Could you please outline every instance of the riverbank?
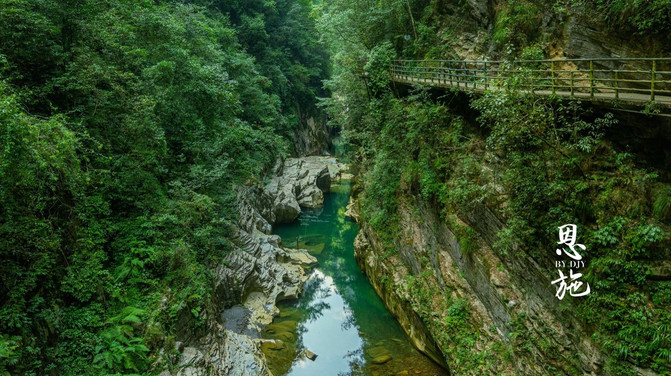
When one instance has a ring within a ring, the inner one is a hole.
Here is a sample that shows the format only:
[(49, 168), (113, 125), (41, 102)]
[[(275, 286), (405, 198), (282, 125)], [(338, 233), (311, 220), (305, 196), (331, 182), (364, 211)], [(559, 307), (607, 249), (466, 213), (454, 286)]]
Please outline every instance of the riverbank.
[[(199, 319), (205, 322), (206, 330), (202, 333), (182, 333), (173, 352), (161, 354), (173, 365), (160, 375), (212, 375), (231, 376), (270, 375), (262, 350), (261, 332), (279, 313), (276, 303), (286, 299), (296, 299), (302, 292), (311, 267), (318, 261), (306, 251), (285, 247), (281, 244), (279, 236), (271, 234), (272, 224), (294, 220), (305, 207), (316, 207), (323, 203), (324, 193), (329, 191), (331, 181), (339, 178), (342, 167), (335, 158), (312, 156), (299, 158), (291, 158), (278, 162), (271, 177), (263, 184), (253, 182), (246, 186), (238, 188), (238, 222), (232, 226), (234, 249), (227, 255), (222, 263), (213, 268), (214, 295), (207, 311), (201, 313)], [(184, 315), (183, 327), (194, 317)]]

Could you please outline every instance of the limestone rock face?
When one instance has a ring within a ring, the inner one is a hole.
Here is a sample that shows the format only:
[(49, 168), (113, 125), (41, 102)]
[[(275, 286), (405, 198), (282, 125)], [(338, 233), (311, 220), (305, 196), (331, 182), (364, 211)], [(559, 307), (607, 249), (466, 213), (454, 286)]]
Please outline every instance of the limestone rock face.
[(250, 337), (225, 330), (220, 328), (211, 328), (221, 336), (208, 336), (204, 343), (198, 347), (190, 346), (181, 349), (181, 355), (177, 362), (174, 373), (167, 370), (163, 371), (159, 376), (236, 376), (259, 375), (270, 375), (263, 355), (259, 352), (257, 344)]
[[(395, 242), (397, 254), (386, 255), (376, 232), (364, 222), (355, 242), (355, 258), (388, 308), (394, 315), (417, 348), (456, 374), (472, 374), (458, 367), (459, 359), (445, 349), (453, 345), (440, 336), (434, 325), (441, 322), (441, 317), (449, 316), (449, 301), (454, 298), (467, 303), (469, 315), (468, 322), (474, 329), (473, 341), (469, 350), (474, 354), (486, 353), (500, 347), (510, 346), (515, 354), (508, 360), (497, 356), (487, 372), (506, 375), (541, 375), (548, 369), (556, 369), (558, 374), (570, 374), (601, 375), (608, 374), (603, 367), (605, 360), (585, 327), (569, 313), (560, 309), (546, 271), (520, 248), (502, 258), (491, 248), (504, 224), (484, 205), (477, 206), (465, 216), (464, 220), (455, 219), (459, 226), (470, 226), (477, 235), (468, 251), (463, 249), (455, 232), (436, 210), (422, 203), (409, 198), (400, 202), (401, 226)], [(408, 286), (407, 277), (426, 275), (431, 284), (428, 302), (422, 303)], [(523, 332), (528, 347), (523, 351), (516, 350), (513, 333)], [(427, 321), (432, 322), (432, 331), (427, 330)], [(427, 316), (427, 310), (434, 312)]]
[(275, 168), (275, 174), (264, 189), (264, 194), (272, 200), (272, 214), (265, 218), (272, 223), (289, 223), (296, 219), (301, 213), (301, 207), (308, 208), (315, 208), (323, 205), (324, 193), (329, 193), (331, 181), (339, 177), (344, 169), (344, 165), (338, 163), (336, 158), (320, 156), (312, 156), (299, 158), (289, 158)]
[[(537, 43), (549, 59), (580, 58), (632, 58), (668, 56), (671, 51), (671, 47), (665, 39), (654, 35), (639, 35), (632, 37), (631, 33), (613, 30), (612, 25), (604, 25), (603, 21), (588, 16), (589, 12), (581, 5), (571, 5), (576, 7), (570, 15), (552, 12), (543, 12), (537, 20), (537, 33), (542, 36)], [(496, 0), (466, 0), (462, 6), (460, 2), (443, 2), (440, 11), (440, 24), (446, 26), (437, 29), (437, 36), (441, 42), (449, 42), (451, 46), (450, 50), (456, 58), (463, 60), (493, 60), (509, 58), (509, 46), (493, 37), (496, 32), (496, 20), (508, 16), (500, 13), (506, 1)], [(612, 75), (600, 70), (651, 70), (650, 62), (632, 60), (627, 63), (603, 60), (594, 63), (595, 77), (613, 79)], [(577, 68), (573, 63), (563, 65), (557, 69), (572, 70)], [(620, 83), (635, 88), (636, 83)], [(667, 65), (663, 70), (669, 70)]]
[[(302, 293), (308, 269), (317, 263), (316, 259), (305, 250), (284, 248), (279, 237), (271, 234), (272, 224), (292, 221), (301, 213), (299, 203), (305, 207), (315, 207), (323, 204), (323, 194), (329, 190), (332, 177), (337, 177), (343, 167), (334, 158), (322, 157), (291, 158), (277, 165), (275, 175), (265, 187), (255, 186), (239, 187), (238, 201), (239, 221), (232, 229), (234, 249), (226, 255), (224, 262), (214, 268), (214, 278), (213, 282), (215, 294), (211, 307), (200, 316), (208, 324), (204, 336), (193, 333), (182, 333), (183, 341), (189, 345), (177, 348), (179, 355), (172, 360), (174, 375), (187, 376), (211, 375), (218, 376), (270, 376), (261, 346), (282, 347), (282, 343), (269, 343), (259, 338), (262, 330), (279, 312), (275, 304), (282, 299), (296, 298)], [(231, 308), (223, 309), (224, 302), (241, 302)], [(165, 376), (172, 374), (166, 370), (160, 375)], [(193, 318), (189, 314), (185, 315), (187, 321)]]
[(297, 155), (305, 156), (306, 155), (321, 155), (328, 154), (328, 151), (332, 136), (330, 128), (326, 124), (326, 119), (322, 117), (307, 117), (300, 120), (294, 134), (294, 148)]
[(249, 337), (232, 332), (227, 332), (226, 335), (227, 340), (224, 348), (223, 359), (227, 359), (225, 371), (225, 375), (233, 376), (258, 375), (263, 375), (270, 374), (265, 363), (265, 359), (259, 351), (258, 344)]
[(276, 192), (275, 200), (274, 204), (275, 220), (278, 223), (289, 223), (296, 219), (300, 215), (301, 211), (299, 204), (292, 189), (284, 187)]
[(311, 185), (302, 190), (301, 192), (298, 203), (301, 206), (309, 208), (313, 208), (318, 207), (323, 205), (324, 198), (323, 191), (319, 189), (316, 185)]
[(471, 13), (474, 18), (482, 24), (486, 25), (491, 22), (491, 15), (493, 6), (491, 0), (468, 0), (467, 2), (471, 9)]

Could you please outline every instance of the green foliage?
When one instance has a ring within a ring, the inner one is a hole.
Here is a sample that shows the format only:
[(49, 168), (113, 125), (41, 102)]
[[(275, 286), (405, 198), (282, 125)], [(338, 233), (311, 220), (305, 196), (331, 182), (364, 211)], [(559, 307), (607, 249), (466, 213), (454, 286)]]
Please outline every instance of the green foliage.
[[(650, 220), (651, 204), (645, 201), (657, 177), (657, 173), (636, 167), (629, 155), (617, 153), (603, 138), (604, 129), (616, 123), (610, 115), (590, 121), (584, 121), (577, 110), (560, 102), (539, 103), (507, 96), (500, 98), (484, 96), (473, 104), (482, 113), (480, 121), (492, 129), (487, 141), (490, 148), (498, 154), (506, 172), (502, 177), (502, 184), (510, 194), (509, 204), (503, 211), (509, 226), (506, 235), (515, 235), (514, 241), (507, 243), (522, 245), (538, 260), (544, 259), (548, 253), (533, 251), (550, 244), (556, 235), (556, 227), (564, 223), (579, 223), (587, 246), (586, 255), (590, 261), (586, 273), (593, 292), (586, 301), (575, 302), (581, 316), (596, 326), (596, 336), (603, 347), (615, 358), (658, 369), (670, 344), (664, 338), (651, 344), (654, 333), (669, 324), (668, 313), (662, 305), (649, 306), (653, 295), (647, 276), (649, 262), (670, 257), (664, 245), (669, 239), (664, 224)], [(631, 310), (633, 306), (642, 307), (643, 311)]]
[(367, 73), (370, 84), (371, 90), (374, 95), (378, 95), (384, 92), (388, 89), (390, 83), (389, 78), (389, 71), (391, 67), (391, 62), (395, 57), (395, 52), (390, 42), (386, 42), (373, 48), (371, 51), (369, 60), (364, 67), (364, 71)]
[(0, 375), (4, 376), (9, 375), (8, 368), (15, 366), (18, 362), (20, 358), (18, 348), (20, 344), (20, 336), (15, 336), (11, 337), (3, 334), (0, 338)]
[(597, 9), (605, 14), (605, 18), (610, 21), (611, 27), (618, 25), (627, 26), (640, 33), (667, 35), (671, 30), (671, 1), (667, 0), (657, 0), (653, 1), (639, 0), (596, 0), (596, 5)]
[(325, 94), (320, 81), (328, 72), (327, 55), (317, 39), (309, 1), (254, 2), (218, 4), (187, 2), (69, 1), (65, 2), (6, 0), (0, 10), (0, 162), (0, 374), (111, 374), (146, 373), (152, 366), (153, 356), (179, 331), (198, 333), (212, 297), (211, 270), (231, 248), (237, 209), (235, 186), (260, 177), (288, 147), (298, 121), (316, 113), (316, 96)]
[(540, 22), (541, 13), (539, 8), (534, 2), (526, 0), (516, 0), (503, 3), (496, 14), (492, 40), (502, 46), (509, 44), (516, 46), (522, 46), (534, 38), (536, 33), (538, 33), (538, 26)]
[(449, 362), (451, 371), (459, 374), (474, 373), (486, 373), (495, 372), (497, 365), (494, 360), (493, 354), (487, 351), (476, 352), (472, 351), (480, 335), (479, 328), (475, 325), (467, 299), (452, 297), (448, 294), (436, 298), (436, 293), (439, 289), (433, 284), (437, 282), (430, 271), (427, 269), (418, 275), (407, 277), (407, 287), (413, 308), (427, 325)]
[(671, 219), (671, 188), (667, 187), (662, 187), (657, 190), (654, 200), (653, 205), (653, 213), (657, 219), (667, 221), (667, 224)]
[(136, 335), (133, 324), (137, 325), (142, 323), (140, 316), (144, 314), (143, 310), (133, 307), (125, 307), (118, 315), (111, 318), (108, 322), (111, 325), (100, 334), (104, 343), (96, 348), (97, 354), (93, 361), (96, 367), (103, 370), (110, 370), (117, 372), (133, 371), (138, 372), (146, 367), (147, 363), (147, 358), (146, 353), (150, 351), (143, 343), (143, 339)]
[[(666, 42), (669, 34), (671, 22), (671, 2), (667, 0), (597, 0), (593, 1), (577, 0), (555, 0), (552, 4), (552, 11), (563, 18), (570, 16), (586, 16), (608, 30), (623, 34), (634, 33), (638, 35), (651, 36)], [(543, 4), (542, 0), (537, 3)]]
[[(556, 100), (539, 101), (513, 95), (492, 94), (473, 100), (472, 106), (480, 112), (479, 122), (488, 131), (483, 135), (421, 91), (403, 99), (385, 98), (370, 103), (382, 114), (370, 109), (366, 127), (356, 127), (358, 139), (368, 141), (360, 145), (364, 165), (363, 218), (392, 245), (399, 240), (396, 229), (400, 205), (434, 205), (441, 209), (466, 254), (478, 245), (472, 227), (461, 225), (453, 216), (464, 218), (478, 204), (496, 208), (508, 226), (501, 232), (497, 248), (504, 257), (510, 252), (520, 252), (520, 246), (540, 264), (552, 265), (546, 246), (556, 242), (557, 226), (567, 223), (580, 223), (581, 238), (587, 246), (585, 256), (590, 262), (584, 274), (593, 289), (588, 299), (572, 303), (580, 316), (595, 327), (595, 338), (612, 358), (664, 372), (670, 344), (666, 335), (655, 336), (669, 325), (668, 305), (660, 302), (664, 288), (648, 279), (650, 263), (669, 258), (667, 222), (661, 217), (663, 205), (653, 203), (664, 199), (665, 185), (657, 182), (659, 173), (636, 165), (630, 154), (620, 153), (604, 139), (605, 130), (617, 123), (610, 113), (589, 120), (575, 103)], [(410, 278), (408, 285), (420, 308), (430, 313), (435, 302), (419, 276)], [(444, 352), (449, 359), (462, 361), (473, 355), (450, 348)], [(520, 346), (532, 346), (524, 340), (532, 338), (520, 332)], [(548, 353), (556, 353), (549, 342), (545, 344)], [(442, 333), (438, 326), (430, 326), (437, 333)], [(415, 196), (420, 202), (409, 200), (408, 196)], [(433, 322), (429, 313), (424, 321)], [(461, 344), (469, 348), (468, 339)]]

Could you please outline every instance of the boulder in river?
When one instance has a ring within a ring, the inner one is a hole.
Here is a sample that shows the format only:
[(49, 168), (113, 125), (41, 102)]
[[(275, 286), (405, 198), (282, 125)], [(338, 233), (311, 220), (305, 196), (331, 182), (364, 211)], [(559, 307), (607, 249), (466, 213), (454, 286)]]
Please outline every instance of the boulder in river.
[(307, 349), (304, 350), (304, 355), (309, 359), (313, 361), (318, 357), (318, 355), (314, 353)]
[(295, 195), (288, 189), (283, 189), (276, 194), (274, 208), (276, 223), (289, 223), (296, 219), (300, 215), (301, 211), (299, 203), (297, 200)]
[(278, 163), (275, 169), (275, 175), (264, 188), (265, 194), (273, 201), (272, 208), (273, 215), (268, 216), (276, 223), (289, 223), (296, 219), (301, 211), (300, 207), (315, 208), (324, 204), (324, 194), (330, 191), (331, 182), (346, 169), (345, 165), (338, 163), (336, 159), (331, 157), (311, 156), (299, 158), (288, 158), (282, 163)]

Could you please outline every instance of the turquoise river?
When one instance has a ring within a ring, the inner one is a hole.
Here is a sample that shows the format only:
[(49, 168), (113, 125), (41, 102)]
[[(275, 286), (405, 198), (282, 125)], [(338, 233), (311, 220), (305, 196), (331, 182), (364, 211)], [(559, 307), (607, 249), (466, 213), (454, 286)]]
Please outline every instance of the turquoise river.
[[(279, 302), (280, 314), (263, 332), (264, 339), (282, 339), (284, 346), (264, 349), (273, 375), (309, 376), (402, 375), (443, 376), (448, 373), (413, 347), (396, 321), (387, 310), (354, 260), (354, 239), (358, 231), (358, 225), (344, 215), (349, 198), (350, 181), (343, 181), (332, 184), (331, 193), (327, 194), (322, 209), (304, 210), (299, 219), (291, 224), (277, 227), (274, 232), (281, 237), (284, 245), (288, 247), (299, 247), (307, 250), (318, 259), (319, 264), (312, 270), (303, 294), (298, 300)], [(315, 360), (308, 359), (304, 354), (305, 348), (317, 355)]]

